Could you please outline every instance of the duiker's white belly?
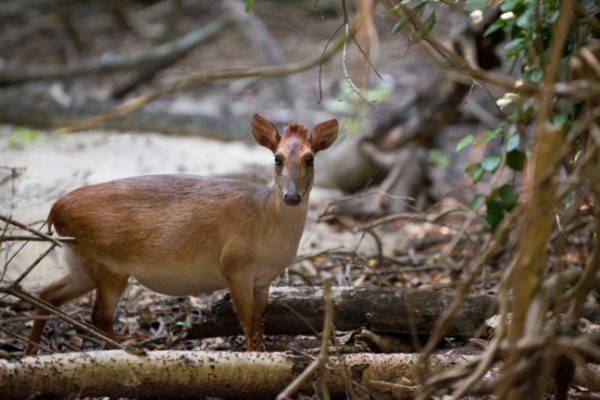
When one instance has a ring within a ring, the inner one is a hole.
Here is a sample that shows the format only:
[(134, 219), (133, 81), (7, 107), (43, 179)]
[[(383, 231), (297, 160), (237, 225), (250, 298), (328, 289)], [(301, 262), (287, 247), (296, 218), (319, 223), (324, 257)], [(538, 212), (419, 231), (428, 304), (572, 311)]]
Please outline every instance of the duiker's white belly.
[(172, 295), (196, 295), (222, 289), (228, 287), (227, 281), (219, 270), (218, 266), (208, 260), (198, 260), (192, 264), (162, 265), (155, 265), (147, 264), (136, 266), (130, 266), (130, 275), (137, 279), (140, 284), (154, 291), (165, 294)]

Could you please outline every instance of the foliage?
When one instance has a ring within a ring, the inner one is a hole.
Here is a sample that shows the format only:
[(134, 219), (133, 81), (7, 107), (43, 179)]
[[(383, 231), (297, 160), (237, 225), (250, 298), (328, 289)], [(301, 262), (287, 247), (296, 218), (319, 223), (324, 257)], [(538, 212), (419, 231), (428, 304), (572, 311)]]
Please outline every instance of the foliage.
[[(469, 15), (475, 24), (481, 23), (484, 14), (497, 7), (498, 15), (485, 31), (486, 37), (501, 29), (508, 38), (502, 50), (506, 59), (510, 61), (509, 72), (520, 76), (523, 81), (535, 85), (540, 84), (544, 76), (544, 67), (548, 62), (550, 41), (559, 13), (560, 0), (540, 2), (524, 0), (506, 0), (501, 2), (488, 0), (468, 0), (463, 3), (463, 11)], [(465, 173), (476, 185), (483, 179), (491, 179), (495, 182), (500, 179), (493, 179), (508, 170), (513, 174), (513, 182), (517, 181), (527, 165), (529, 148), (528, 133), (537, 105), (535, 99), (523, 98), (514, 93), (507, 93), (496, 102), (503, 117), (498, 127), (480, 134), (470, 133), (458, 141), (455, 151), (462, 151), (471, 147), (487, 146), (486, 155), (480, 160), (466, 167)], [(491, 192), (485, 195), (482, 203), (480, 194), (475, 195), (471, 204), (486, 204), (486, 220), (493, 232), (505, 215), (518, 201), (518, 192), (514, 185), (498, 183), (499, 187), (492, 188)], [(599, 34), (590, 29), (585, 18), (580, 16), (574, 23), (569, 34), (564, 56), (561, 63), (559, 78), (565, 78), (569, 73), (569, 58), (582, 46)], [(433, 29), (436, 21), (435, 10), (441, 8), (440, 1), (422, 0), (411, 7), (412, 13), (423, 21), (421, 29), (412, 34), (412, 43), (421, 40)], [(553, 106), (551, 122), (563, 126), (566, 135), (572, 129), (580, 111), (575, 103), (556, 101)], [(407, 2), (403, 1), (390, 8), (388, 15), (396, 15), (398, 20), (391, 30), (393, 35), (408, 26), (411, 20), (406, 10)], [(588, 17), (598, 15), (600, 8), (593, 0), (584, 0), (579, 3)], [(510, 201), (501, 200), (500, 192), (510, 193)]]
[[(339, 82), (336, 99), (330, 99), (325, 101), (324, 106), (328, 111), (339, 114), (345, 114), (347, 117), (344, 122), (345, 132), (351, 135), (356, 135), (363, 131), (365, 122), (364, 114), (369, 111), (363, 107), (363, 100), (355, 90), (349, 85), (347, 81), (343, 80)], [(384, 76), (384, 80), (377, 80), (372, 88), (364, 89), (362, 92), (363, 97), (367, 99), (373, 103), (382, 102), (388, 99), (393, 89), (393, 83)]]
[(26, 145), (34, 142), (38, 140), (40, 136), (39, 131), (27, 128), (16, 127), (18, 128), (14, 128), (10, 135), (9, 140), (9, 147), (17, 149), (23, 149)]

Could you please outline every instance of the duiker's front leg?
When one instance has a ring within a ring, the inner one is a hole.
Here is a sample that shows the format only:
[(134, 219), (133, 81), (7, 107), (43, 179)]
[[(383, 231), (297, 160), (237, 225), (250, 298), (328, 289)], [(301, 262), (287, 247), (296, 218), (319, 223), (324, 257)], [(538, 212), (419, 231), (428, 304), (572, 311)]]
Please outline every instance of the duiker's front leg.
[(254, 340), (255, 330), (254, 320), (255, 310), (253, 284), (253, 274), (247, 274), (238, 272), (228, 277), (230, 293), (237, 313), (246, 337), (246, 351), (255, 351), (255, 344)]
[(255, 304), (254, 317), (254, 329), (256, 341), (256, 347), (258, 351), (265, 351), (266, 349), (264, 341), (264, 315), (266, 307), (268, 303), (269, 293), (269, 287), (264, 288), (254, 288), (254, 300)]

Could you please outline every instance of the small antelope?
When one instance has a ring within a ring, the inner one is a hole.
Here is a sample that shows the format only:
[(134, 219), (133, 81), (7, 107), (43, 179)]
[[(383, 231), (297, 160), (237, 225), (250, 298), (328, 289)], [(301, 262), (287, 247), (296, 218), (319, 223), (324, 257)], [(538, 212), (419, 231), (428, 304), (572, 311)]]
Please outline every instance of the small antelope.
[[(334, 119), (317, 124), (310, 135), (303, 124), (288, 125), (281, 137), (273, 123), (257, 113), (252, 118), (252, 133), (256, 142), (274, 152), (274, 186), (268, 186), (233, 180), (181, 175), (159, 175), (134, 177), (78, 188), (59, 199), (50, 210), (48, 222), (60, 235), (75, 237), (75, 243), (67, 245), (66, 260), (69, 267), (69, 273), (42, 290), (39, 297), (58, 307), (96, 288), (92, 317), (92, 323), (113, 339), (114, 311), (131, 275), (150, 290), (171, 295), (197, 295), (228, 287), (245, 334), (247, 351), (264, 350), (262, 319), (267, 303), (270, 283), (294, 260), (306, 220), (309, 196), (314, 180), (314, 157), (316, 153), (329, 147), (337, 138), (338, 122)], [(35, 354), (46, 321), (38, 318), (34, 323), (26, 354)], [(44, 310), (38, 309), (37, 314), (47, 314)]]

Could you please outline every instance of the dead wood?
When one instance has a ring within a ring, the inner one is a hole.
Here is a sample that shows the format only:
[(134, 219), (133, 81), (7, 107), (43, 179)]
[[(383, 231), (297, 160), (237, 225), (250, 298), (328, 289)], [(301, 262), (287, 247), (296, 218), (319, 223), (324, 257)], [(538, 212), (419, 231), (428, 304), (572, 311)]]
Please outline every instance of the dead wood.
[[(437, 319), (452, 301), (454, 296), (448, 293), (429, 291), (381, 288), (361, 288), (337, 287), (332, 291), (335, 307), (334, 324), (337, 330), (352, 330), (364, 327), (374, 332), (410, 335), (414, 332), (425, 336), (430, 334)], [(265, 330), (266, 334), (315, 334), (323, 325), (324, 308), (322, 288), (308, 287), (304, 288), (276, 288), (272, 289), (266, 313)], [(497, 303), (493, 296), (470, 296), (456, 314), (447, 334), (451, 336), (472, 337), (495, 311)], [(241, 329), (230, 299), (227, 297), (214, 305), (209, 315), (205, 316), (203, 321), (194, 324), (188, 334), (188, 338), (200, 338), (241, 334)]]
[(199, 29), (191, 32), (176, 40), (163, 44), (143, 53), (134, 55), (122, 54), (85, 61), (75, 65), (67, 66), (48, 66), (29, 69), (7, 69), (0, 71), (0, 87), (34, 81), (70, 78), (93, 73), (107, 73), (122, 70), (135, 69), (145, 65), (161, 62), (167, 59), (177, 58), (186, 53), (192, 48), (218, 33), (226, 23), (223, 19), (215, 19)]
[[(309, 364), (311, 358), (285, 353), (244, 353), (189, 351), (175, 351), (153, 352), (136, 355), (121, 351), (101, 351), (97, 352), (61, 354), (35, 357), (26, 357), (16, 362), (0, 360), (0, 389), (3, 399), (22, 399), (34, 396), (77, 397), (95, 396), (159, 398), (197, 398), (205, 396), (216, 396), (228, 398), (273, 398)], [(328, 365), (322, 376), (332, 396), (339, 396), (345, 393), (347, 383), (352, 381), (358, 385), (355, 390), (365, 387), (375, 393), (387, 394), (392, 398), (401, 398), (417, 388), (416, 354), (374, 355), (364, 353), (330, 357)], [(473, 357), (457, 355), (432, 356), (433, 368), (440, 371), (467, 362)], [(302, 390), (311, 390), (309, 381)]]
[[(72, 353), (23, 358), (18, 361), (0, 360), (0, 390), (3, 399), (10, 400), (36, 397), (53, 398), (89, 397), (196, 398), (207, 396), (217, 396), (225, 398), (273, 398), (309, 364), (311, 357), (282, 353), (179, 351), (162, 351), (134, 354), (119, 350)], [(359, 353), (331, 357), (321, 378), (332, 397), (346, 396), (349, 388), (358, 394), (394, 399), (411, 398), (421, 389), (417, 364), (418, 354), (380, 354)], [(455, 353), (449, 354), (437, 354), (430, 358), (430, 368), (439, 373), (473, 364), (477, 356)], [(575, 382), (581, 386), (597, 387), (598, 370), (596, 365), (584, 364), (577, 367)], [(306, 393), (312, 390), (308, 381), (302, 388)], [(493, 371), (482, 383), (495, 376), (497, 372)]]
[[(128, 115), (100, 122), (96, 127), (100, 129), (123, 131), (156, 132), (173, 135), (197, 135), (218, 140), (241, 140), (249, 138), (247, 118), (238, 119), (231, 117), (226, 119), (200, 115), (176, 114), (157, 111), (139, 111)], [(114, 108), (115, 104), (110, 102), (99, 103), (91, 101), (80, 104), (64, 105), (47, 97), (39, 97), (5, 93), (0, 99), (0, 122), (43, 129), (58, 129), (72, 124), (76, 121), (101, 113)]]

